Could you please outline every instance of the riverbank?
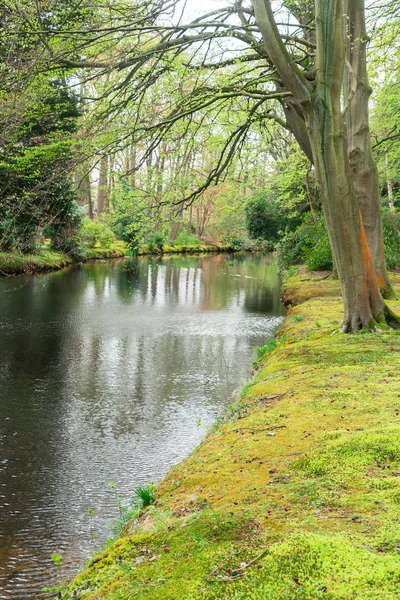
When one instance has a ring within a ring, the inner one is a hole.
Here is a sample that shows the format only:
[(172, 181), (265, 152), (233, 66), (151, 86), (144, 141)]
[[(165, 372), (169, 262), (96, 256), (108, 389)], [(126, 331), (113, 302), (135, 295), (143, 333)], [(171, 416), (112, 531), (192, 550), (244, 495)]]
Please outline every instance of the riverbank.
[[(58, 270), (77, 262), (86, 262), (91, 260), (121, 258), (127, 257), (127, 249), (123, 242), (117, 242), (106, 248), (100, 247), (96, 247), (84, 250), (79, 260), (74, 259), (67, 254), (48, 249), (44, 250), (40, 253), (36, 254), (0, 253), (0, 276), (9, 275), (30, 274), (54, 270)], [(205, 245), (164, 245), (163, 249), (153, 248), (147, 246), (143, 246), (138, 253), (139, 256), (173, 254), (222, 253), (236, 252), (239, 250), (228, 245), (222, 244), (209, 244)]]
[[(0, 253), (0, 275), (9, 275), (30, 274), (54, 270), (58, 270), (70, 265), (77, 261), (67, 254), (51, 250), (44, 250), (42, 253), (34, 254)], [(110, 248), (93, 248), (85, 251), (84, 255), (79, 262), (86, 262), (90, 260), (114, 258), (123, 258), (126, 253), (125, 248), (121, 245), (116, 245)]]
[[(300, 273), (286, 281), (283, 292), (287, 301), (294, 303), (274, 344), (267, 344), (254, 376), (226, 418), (185, 461), (173, 468), (157, 488), (156, 501), (137, 522), (130, 522), (124, 536), (92, 560), (85, 572), (78, 576), (63, 597), (112, 600), (134, 598), (182, 600), (241, 599), (346, 600), (350, 598), (391, 600), (399, 597), (400, 575), (400, 336), (394, 331), (348, 335), (331, 335), (339, 326), (343, 314), (338, 282), (325, 279), (318, 274)], [(392, 275), (393, 285), (400, 293), (400, 274)], [(395, 310), (400, 311), (400, 301), (390, 303)]]

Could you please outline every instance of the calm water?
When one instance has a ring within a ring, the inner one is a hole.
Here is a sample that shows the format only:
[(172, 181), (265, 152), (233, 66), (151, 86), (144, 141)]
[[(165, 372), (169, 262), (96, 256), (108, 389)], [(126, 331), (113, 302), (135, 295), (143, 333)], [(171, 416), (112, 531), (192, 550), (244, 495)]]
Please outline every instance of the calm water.
[[(44, 599), (43, 587), (56, 585), (71, 577), (110, 534), (112, 521), (117, 516), (115, 492), (108, 484), (116, 481), (119, 496), (129, 498), (136, 484), (158, 480), (197, 445), (213, 421), (222, 414), (236, 388), (249, 377), (254, 348), (273, 335), (284, 313), (279, 298), (280, 282), (271, 256), (220, 256), (142, 259), (133, 264), (122, 261), (89, 264), (41, 276), (0, 279), (0, 598)], [(50, 554), (61, 554), (63, 566), (57, 569)]]

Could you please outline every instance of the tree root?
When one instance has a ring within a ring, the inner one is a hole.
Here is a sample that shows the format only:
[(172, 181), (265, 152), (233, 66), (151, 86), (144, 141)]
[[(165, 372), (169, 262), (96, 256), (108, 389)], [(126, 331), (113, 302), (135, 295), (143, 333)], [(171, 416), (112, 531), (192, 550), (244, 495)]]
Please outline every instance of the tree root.
[(355, 317), (352, 319), (344, 322), (340, 329), (333, 332), (332, 335), (338, 333), (356, 333), (360, 331), (382, 332), (395, 329), (400, 329), (400, 316), (394, 313), (385, 303), (384, 310), (379, 313), (367, 323), (363, 323), (360, 317)]

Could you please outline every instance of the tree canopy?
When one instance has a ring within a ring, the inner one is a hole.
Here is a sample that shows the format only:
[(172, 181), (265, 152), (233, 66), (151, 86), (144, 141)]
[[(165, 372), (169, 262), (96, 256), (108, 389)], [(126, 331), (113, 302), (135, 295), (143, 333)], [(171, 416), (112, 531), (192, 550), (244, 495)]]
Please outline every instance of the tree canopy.
[[(375, 61), (397, 64), (398, 2), (365, 2), (361, 0), (286, 0), (280, 3), (269, 0), (241, 0), (221, 5), (194, 17), (183, 3), (172, 1), (135, 2), (127, 1), (66, 2), (61, 10), (55, 2), (45, 0), (28, 7), (22, 2), (5, 3), (4, 21), (13, 48), (24, 47), (27, 60), (22, 64), (6, 59), (7, 80), (25, 89), (30, 80), (62, 73), (69, 88), (77, 90), (83, 117), (76, 139), (80, 152), (80, 165), (96, 154), (99, 171), (99, 195), (111, 173), (110, 161), (126, 155), (123, 171), (133, 189), (137, 189), (139, 173), (146, 167), (146, 194), (152, 179), (150, 209), (158, 212), (157, 223), (161, 226), (159, 207), (166, 203), (176, 207), (174, 215), (181, 219), (184, 206), (189, 206), (209, 188), (244, 170), (250, 179), (252, 164), (264, 143), (264, 178), (277, 147), (276, 139), (296, 140), (309, 167), (305, 185), (312, 212), (322, 204), (335, 266), (340, 279), (345, 308), (344, 331), (398, 324), (398, 320), (382, 299), (392, 293), (385, 262), (380, 205), (380, 184), (372, 145), (385, 147), (397, 137), (397, 126), (390, 115), (397, 112), (393, 101), (386, 111), (387, 128), (379, 132), (379, 140), (372, 139), (369, 126), (369, 99), (371, 92), (367, 68), (368, 20), (370, 24)], [(388, 189), (392, 192), (390, 170), (397, 159), (384, 155)], [(380, 107), (374, 114), (381, 124), (385, 102), (378, 99)], [(99, 196), (100, 208), (108, 206), (109, 198)]]

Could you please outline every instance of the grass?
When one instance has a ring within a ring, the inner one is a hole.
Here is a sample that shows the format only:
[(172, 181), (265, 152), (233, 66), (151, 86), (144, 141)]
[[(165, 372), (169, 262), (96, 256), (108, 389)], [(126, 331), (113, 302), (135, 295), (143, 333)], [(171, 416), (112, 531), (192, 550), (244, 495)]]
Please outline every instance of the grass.
[(188, 254), (211, 253), (226, 253), (236, 251), (231, 245), (219, 243), (194, 244), (187, 243), (183, 244), (163, 244), (162, 250), (146, 244), (141, 245), (138, 255), (159, 254)]
[[(24, 274), (29, 274), (51, 270), (57, 270), (65, 267), (74, 262), (68, 255), (44, 247), (35, 254), (4, 253), (0, 253), (0, 275)], [(125, 247), (123, 243), (117, 241), (106, 248), (98, 246), (84, 251), (83, 260), (102, 259), (124, 257), (126, 253)]]
[[(60, 269), (74, 262), (68, 255), (44, 248), (36, 254), (0, 253), (0, 275), (27, 274)], [(126, 256), (127, 252), (125, 244), (120, 241), (115, 241), (108, 247), (103, 247), (98, 244), (95, 247), (84, 250), (82, 260), (84, 261), (100, 259), (119, 258)], [(233, 250), (229, 246), (221, 244), (198, 245), (164, 246), (163, 254), (179, 254), (210, 253), (214, 252), (219, 253), (227, 252)], [(144, 245), (138, 253), (140, 255), (156, 254), (161, 252), (156, 249)]]
[(31, 273), (42, 271), (60, 269), (66, 266), (72, 262), (65, 254), (51, 250), (44, 250), (37, 254), (0, 253), (0, 275)]
[[(154, 502), (124, 530), (126, 534), (93, 559), (63, 594), (64, 598), (123, 600), (130, 598), (152, 600), (351, 600), (393, 600), (400, 597), (400, 340), (398, 331), (331, 336), (341, 323), (342, 311), (338, 282), (301, 270), (286, 281), (284, 292), (293, 305), (278, 336), (276, 346), (260, 358), (255, 379), (244, 387), (238, 407), (185, 461), (173, 468), (157, 488)], [(400, 274), (392, 277), (395, 288), (400, 292)], [(394, 301), (391, 306), (400, 313), (400, 302)]]

